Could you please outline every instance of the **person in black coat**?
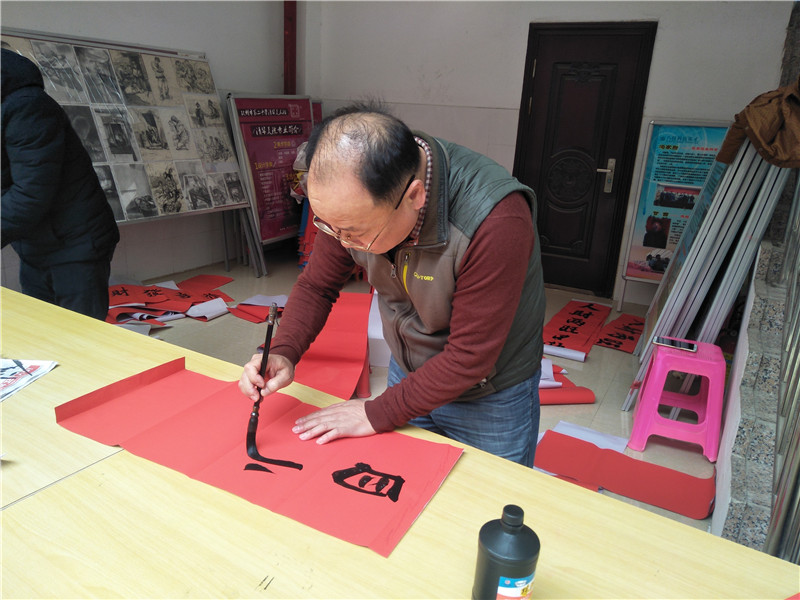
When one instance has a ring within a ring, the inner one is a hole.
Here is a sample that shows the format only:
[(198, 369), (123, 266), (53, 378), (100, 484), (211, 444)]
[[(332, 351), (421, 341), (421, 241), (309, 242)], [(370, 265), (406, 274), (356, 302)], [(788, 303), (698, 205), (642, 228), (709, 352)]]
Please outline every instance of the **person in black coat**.
[(108, 309), (108, 282), (113, 252), (120, 238), (112, 209), (107, 201), (89, 157), (63, 109), (44, 91), (42, 75), (34, 63), (13, 51), (2, 49), (0, 91), (2, 95), (2, 193), (0, 242), (3, 248), (10, 243), (20, 258), (20, 285), (24, 294), (100, 319), (105, 319)]

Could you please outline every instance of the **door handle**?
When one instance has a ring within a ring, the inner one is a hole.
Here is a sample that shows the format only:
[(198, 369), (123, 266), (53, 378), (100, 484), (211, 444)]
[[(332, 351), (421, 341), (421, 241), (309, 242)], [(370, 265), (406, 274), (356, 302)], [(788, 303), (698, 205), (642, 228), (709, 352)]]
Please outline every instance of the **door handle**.
[(604, 190), (603, 188), (604, 193), (611, 193), (613, 186), (614, 174), (616, 163), (615, 158), (609, 158), (607, 162), (607, 168), (599, 168), (595, 170), (599, 173), (604, 173), (605, 175)]

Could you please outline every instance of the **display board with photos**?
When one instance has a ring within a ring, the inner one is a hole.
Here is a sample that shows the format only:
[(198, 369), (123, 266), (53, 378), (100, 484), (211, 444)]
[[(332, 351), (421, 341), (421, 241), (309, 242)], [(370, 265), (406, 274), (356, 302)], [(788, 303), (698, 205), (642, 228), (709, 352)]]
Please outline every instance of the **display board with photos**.
[(153, 49), (4, 28), (1, 35), (2, 47), (16, 52), (32, 60), (41, 71), (46, 92), (62, 106), (92, 159), (95, 171), (119, 223), (243, 207), (248, 204), (238, 165), (208, 62), (202, 54), (161, 49)]
[(704, 184), (715, 162), (716, 156), (725, 137), (729, 123), (718, 121), (685, 121), (666, 119), (645, 120), (647, 132), (643, 162), (637, 189), (635, 217), (626, 254), (624, 279), (659, 283), (672, 260), (679, 241), (691, 218)]

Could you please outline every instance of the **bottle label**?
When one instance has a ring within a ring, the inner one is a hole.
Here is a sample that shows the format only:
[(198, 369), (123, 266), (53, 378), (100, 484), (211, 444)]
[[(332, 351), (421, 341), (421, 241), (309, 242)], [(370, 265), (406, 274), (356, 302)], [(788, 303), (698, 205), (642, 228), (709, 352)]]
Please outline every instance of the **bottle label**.
[(517, 578), (499, 577), (497, 593), (497, 600), (513, 600), (524, 599), (531, 600), (532, 586), (535, 572), (529, 576), (522, 578)]

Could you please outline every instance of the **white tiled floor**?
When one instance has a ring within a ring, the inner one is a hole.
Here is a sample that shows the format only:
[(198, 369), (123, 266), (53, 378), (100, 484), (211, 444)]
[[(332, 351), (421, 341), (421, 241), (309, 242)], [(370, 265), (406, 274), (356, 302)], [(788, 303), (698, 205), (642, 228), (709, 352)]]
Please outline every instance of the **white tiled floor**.
[[(557, 358), (556, 363), (566, 368), (571, 382), (594, 390), (596, 402), (590, 405), (542, 406), (540, 431), (552, 428), (561, 420), (625, 438), (629, 438), (632, 422), (632, 412), (622, 412), (621, 407), (639, 366), (638, 357), (615, 350), (594, 346), (585, 363)], [(152, 331), (150, 336), (237, 364), (245, 364), (263, 341), (264, 325), (250, 323), (229, 314), (207, 322), (187, 318), (171, 322), (168, 327)], [(222, 263), (150, 280), (145, 283), (156, 283), (169, 280), (179, 281), (198, 274), (218, 274), (233, 277), (234, 281), (220, 288), (237, 303), (257, 294), (273, 295), (288, 294), (299, 272), (295, 244), (289, 243), (269, 250), (266, 255), (268, 275), (256, 279), (250, 266), (232, 263), (227, 273)], [(684, 472), (697, 477), (712, 477), (714, 469), (697, 447), (660, 438), (651, 438), (644, 452), (625, 451), (630, 456)], [(612, 304), (609, 300), (562, 290), (547, 288), (546, 322), (572, 298)], [(699, 521), (616, 495), (621, 500), (703, 530), (708, 528), (711, 518)], [(374, 396), (385, 390), (386, 368), (373, 368), (371, 376), (371, 390)], [(622, 311), (642, 316), (648, 307), (625, 303)], [(345, 290), (369, 292), (369, 286), (365, 282), (351, 281)], [(609, 321), (620, 315), (613, 308)]]

